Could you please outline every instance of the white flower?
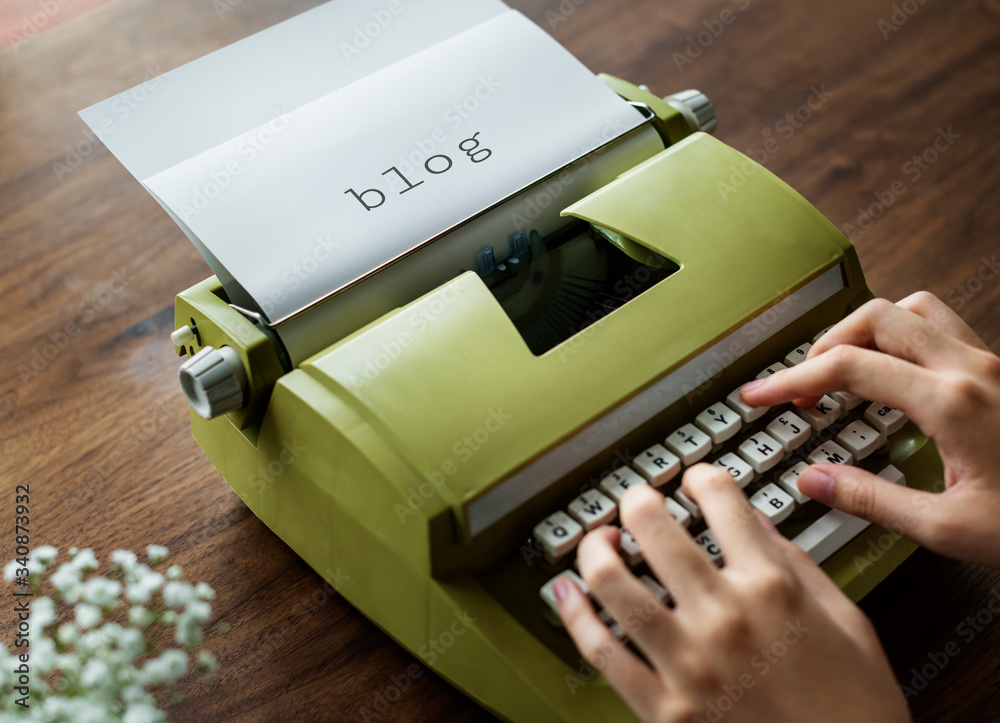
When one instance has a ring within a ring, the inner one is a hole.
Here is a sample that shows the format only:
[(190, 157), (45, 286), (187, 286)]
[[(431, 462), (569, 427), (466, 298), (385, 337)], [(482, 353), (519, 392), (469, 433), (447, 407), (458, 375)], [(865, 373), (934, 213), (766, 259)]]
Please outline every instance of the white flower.
[(195, 600), (195, 592), (193, 587), (189, 584), (175, 581), (170, 581), (163, 587), (163, 599), (165, 604), (170, 607), (176, 607), (187, 604)]
[(201, 642), (202, 636), (202, 629), (200, 624), (197, 619), (192, 616), (185, 613), (178, 616), (175, 631), (175, 639), (177, 643), (188, 649), (195, 647)]
[(77, 570), (84, 571), (96, 569), (100, 566), (92, 549), (86, 548), (77, 552), (72, 559), (72, 564)]
[(59, 627), (57, 634), (57, 640), (65, 646), (73, 645), (79, 640), (79, 630), (71, 623), (65, 623)]
[(209, 652), (204, 650), (199, 652), (196, 663), (196, 668), (199, 672), (213, 674), (218, 670), (218, 663), (215, 657)]
[(174, 565), (169, 567), (166, 574), (169, 579), (174, 580), (179, 579), (182, 575), (182, 567), (179, 565)]
[(76, 606), (75, 611), (76, 621), (81, 629), (87, 629), (93, 627), (100, 621), (101, 615), (100, 609), (95, 605), (87, 603), (81, 603)]
[(130, 601), (138, 603), (145, 603), (149, 601), (153, 593), (159, 590), (165, 580), (164, 575), (147, 569), (136, 580), (126, 588), (126, 596)]
[(122, 723), (158, 723), (166, 720), (164, 713), (154, 707), (147, 702), (139, 702), (129, 706), (122, 718)]
[(147, 683), (174, 682), (186, 672), (188, 661), (187, 654), (180, 650), (172, 649), (164, 652), (160, 657), (151, 659), (143, 669)]
[(95, 659), (91, 659), (84, 667), (80, 675), (80, 684), (86, 688), (95, 688), (107, 683), (110, 672), (107, 664), (101, 660)]
[(118, 635), (118, 648), (127, 655), (130, 660), (134, 658), (143, 652), (145, 645), (144, 637), (142, 631), (135, 628), (123, 628)]
[(15, 561), (11, 561), (4, 566), (3, 573), (4, 580), (9, 582), (14, 580), (17, 575), (17, 570), (22, 567), (20, 564)]
[(147, 556), (151, 565), (155, 565), (164, 560), (169, 554), (169, 550), (165, 546), (157, 545), (151, 545), (146, 548)]
[(121, 583), (102, 577), (93, 577), (82, 584), (82, 595), (84, 600), (105, 609), (111, 609), (117, 607), (120, 603), (119, 598), (122, 588)]
[(110, 558), (113, 567), (127, 571), (132, 569), (137, 563), (137, 556), (133, 552), (125, 550), (116, 550), (111, 553)]
[(58, 555), (58, 549), (52, 546), (46, 546), (37, 547), (31, 554), (31, 559), (32, 559), (41, 565), (42, 570), (46, 569), (55, 559)]
[(155, 615), (144, 607), (140, 606), (134, 606), (130, 609), (129, 616), (129, 621), (134, 625), (143, 630), (151, 624), (155, 619)]
[(196, 597), (201, 600), (212, 600), (215, 596), (215, 591), (211, 586), (204, 582), (200, 582), (194, 588)]
[(56, 619), (55, 607), (54, 602), (49, 598), (43, 597), (36, 600), (30, 604), (30, 613), (33, 630), (40, 630), (54, 623)]
[(31, 640), (31, 653), (32, 671), (39, 674), (44, 675), (51, 671), (54, 667), (56, 663), (55, 643), (50, 639), (44, 637)]
[(65, 563), (49, 576), (49, 581), (56, 589), (61, 594), (63, 598), (70, 602), (79, 602), (82, 596), (82, 591), (80, 585), (80, 581), (79, 570), (71, 563)]
[(201, 601), (194, 601), (189, 603), (185, 610), (185, 614), (189, 615), (200, 623), (207, 622), (211, 617), (211, 607), (208, 603)]

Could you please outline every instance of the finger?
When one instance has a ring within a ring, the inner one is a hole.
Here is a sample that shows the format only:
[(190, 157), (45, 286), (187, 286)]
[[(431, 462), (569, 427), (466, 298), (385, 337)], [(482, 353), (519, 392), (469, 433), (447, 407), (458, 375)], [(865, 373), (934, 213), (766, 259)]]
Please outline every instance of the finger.
[(665, 506), (663, 496), (647, 485), (634, 485), (627, 490), (620, 502), (620, 512), (623, 526), (627, 528), (639, 544), (644, 558), (654, 574), (668, 590), (677, 604), (695, 603), (705, 595), (712, 595), (719, 583), (718, 571), (696, 544), (689, 533), (672, 518)]
[(929, 322), (938, 326), (947, 333), (966, 344), (985, 351), (991, 351), (985, 343), (959, 315), (937, 297), (927, 291), (921, 291), (910, 295), (899, 301), (897, 305), (920, 316)]
[(681, 633), (672, 615), (645, 585), (636, 578), (626, 566), (614, 544), (618, 532), (612, 528), (601, 528), (588, 534), (581, 542), (578, 549), (578, 561), (581, 575), (590, 589), (591, 594), (611, 617), (620, 625), (656, 668), (672, 672), (676, 667), (672, 652)]
[[(881, 353), (853, 346), (843, 345), (802, 363), (741, 387), (741, 394), (746, 403), (757, 406), (772, 406), (801, 398), (816, 398), (833, 391), (847, 391), (903, 410), (929, 435), (935, 416), (935, 405), (926, 401), (937, 399), (940, 386), (938, 375), (927, 369)], [(923, 401), (918, 406), (912, 403), (918, 399)]]
[(806, 595), (822, 607), (829, 617), (857, 642), (869, 649), (872, 633), (869, 619), (843, 592), (823, 570), (800, 548), (774, 530), (774, 544), (788, 566), (801, 583)]
[(664, 684), (660, 677), (617, 640), (597, 616), (590, 602), (577, 586), (568, 580), (556, 581), (554, 589), (560, 616), (571, 638), (583, 657), (593, 668), (602, 673), (611, 685), (643, 720), (652, 720), (656, 707), (656, 701), (664, 695)]
[(689, 469), (681, 480), (685, 491), (700, 507), (708, 525), (723, 552), (726, 563), (730, 569), (756, 565), (765, 560), (778, 563), (781, 559), (765, 531), (755, 517), (754, 508), (726, 471), (716, 466), (705, 464), (698, 464)]
[(934, 533), (934, 517), (943, 512), (942, 506), (951, 506), (944, 496), (891, 483), (865, 470), (853, 466), (823, 463), (811, 466), (802, 472), (797, 480), (800, 491), (818, 501), (880, 525), (911, 538), (922, 545), (932, 540)]
[(954, 337), (943, 332), (941, 328), (919, 315), (883, 299), (873, 299), (840, 322), (818, 340), (809, 350), (808, 359), (814, 359), (839, 345), (848, 345), (877, 350), (910, 362), (936, 369), (951, 366), (961, 361), (965, 351), (962, 344)]

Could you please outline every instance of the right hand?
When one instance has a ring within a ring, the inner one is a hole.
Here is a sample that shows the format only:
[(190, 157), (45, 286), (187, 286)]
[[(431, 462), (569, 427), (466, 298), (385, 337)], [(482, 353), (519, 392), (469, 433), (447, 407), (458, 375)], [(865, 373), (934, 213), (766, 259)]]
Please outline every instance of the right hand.
[(901, 409), (935, 442), (945, 468), (944, 490), (939, 494), (894, 485), (858, 467), (817, 463), (799, 475), (799, 489), (816, 500), (900, 532), (936, 553), (1000, 568), (1000, 360), (950, 308), (928, 292), (918, 292), (895, 304), (882, 299), (871, 300), (832, 328), (813, 345), (806, 361), (741, 388), (744, 402), (762, 407), (793, 401), (799, 406), (811, 405), (823, 394), (842, 390)]

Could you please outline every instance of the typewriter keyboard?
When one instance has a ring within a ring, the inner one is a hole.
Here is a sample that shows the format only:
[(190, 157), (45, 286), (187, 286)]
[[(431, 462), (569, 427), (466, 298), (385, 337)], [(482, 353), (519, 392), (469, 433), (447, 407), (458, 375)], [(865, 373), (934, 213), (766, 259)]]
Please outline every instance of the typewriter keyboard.
[[(575, 549), (586, 532), (598, 526), (618, 524), (618, 503), (630, 485), (651, 484), (665, 494), (665, 506), (677, 522), (688, 528), (702, 551), (720, 567), (723, 563), (723, 554), (696, 504), (679, 489), (683, 470), (698, 462), (710, 462), (728, 471), (756, 509), (766, 515), (782, 532), (820, 564), (866, 528), (869, 522), (815, 502), (798, 490), (797, 477), (811, 463), (858, 464), (895, 483), (906, 484), (902, 473), (888, 461), (888, 438), (906, 424), (907, 418), (900, 410), (841, 391), (824, 396), (808, 409), (786, 405), (776, 408), (747, 406), (736, 389), (723, 401), (704, 408), (693, 420), (671, 431), (659, 442), (640, 452), (630, 463), (615, 470), (535, 526), (530, 543), (544, 554), (546, 562), (555, 574), (539, 591), (558, 621), (553, 585), (560, 576), (569, 576), (586, 592), (587, 588), (575, 570)], [(645, 565), (638, 545), (626, 529), (621, 531), (621, 552), (627, 563), (662, 601), (669, 602), (669, 591), (663, 588)], [(806, 342), (760, 372), (758, 379), (804, 360), (811, 345)]]

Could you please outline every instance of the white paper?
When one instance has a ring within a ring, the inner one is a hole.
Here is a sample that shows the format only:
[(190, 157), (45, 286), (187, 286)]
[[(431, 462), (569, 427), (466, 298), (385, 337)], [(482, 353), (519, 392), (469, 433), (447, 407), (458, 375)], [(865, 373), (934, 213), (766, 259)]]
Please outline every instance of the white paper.
[[(298, 34), (311, 32), (336, 9), (353, 19), (384, 5), (366, 0), (339, 0), (193, 63), (179, 90), (166, 80), (154, 109), (122, 125), (106, 142), (192, 238), (237, 303), (254, 305), (273, 322), (393, 261), (421, 243), (606, 141), (608, 128), (624, 130), (637, 124), (638, 114), (537, 26), (494, 0), (449, 0), (402, 4), (403, 11), (380, 32), (395, 32), (393, 42), (375, 43), (343, 63), (322, 83), (305, 83), (290, 75), (287, 92), (276, 74), (249, 101), (233, 88), (257, 87), (251, 69), (226, 66), (253, 55), (242, 44), (290, 53)], [(179, 108), (201, 118), (184, 126), (167, 148), (154, 148)], [(204, 113), (204, 107), (220, 108), (214, 90), (237, 99), (219, 121)], [(203, 83), (192, 80), (202, 63), (211, 68)], [(303, 62), (279, 62), (287, 72)], [(94, 107), (83, 113), (89, 121), (100, 113)], [(272, 99), (266, 118), (259, 112)]]

